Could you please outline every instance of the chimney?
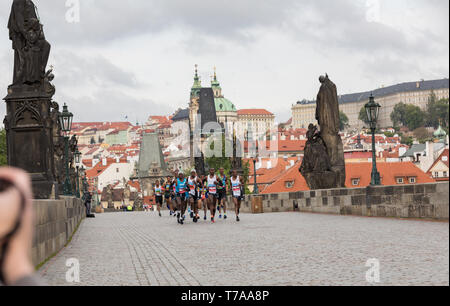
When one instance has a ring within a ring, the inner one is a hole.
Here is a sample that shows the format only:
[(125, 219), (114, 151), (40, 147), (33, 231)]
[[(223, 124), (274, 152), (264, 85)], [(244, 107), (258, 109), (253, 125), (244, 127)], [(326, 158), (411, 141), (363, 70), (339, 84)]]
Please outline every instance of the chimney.
[(290, 160), (290, 165), (292, 168), (295, 164), (294, 160)]
[(417, 82), (416, 85), (417, 88), (420, 88), (420, 82)]
[(267, 163), (267, 169), (271, 169), (272, 167), (272, 163), (270, 159)]
[(102, 164), (103, 166), (107, 166), (107, 159), (106, 158), (102, 158)]

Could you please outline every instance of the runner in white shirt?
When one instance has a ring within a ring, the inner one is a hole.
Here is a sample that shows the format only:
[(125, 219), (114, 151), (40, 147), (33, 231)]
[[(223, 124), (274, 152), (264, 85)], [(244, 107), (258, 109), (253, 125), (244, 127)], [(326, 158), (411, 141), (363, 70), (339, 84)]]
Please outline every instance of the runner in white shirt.
[(191, 214), (191, 219), (192, 217), (194, 223), (196, 223), (200, 219), (199, 214), (198, 199), (199, 201), (199, 186), (202, 184), (197, 176), (195, 169), (191, 171), (191, 176), (188, 177), (187, 185), (189, 185), (187, 187), (189, 191), (189, 196), (188, 201), (192, 211)]
[(215, 217), (217, 198), (218, 197), (217, 190), (217, 186), (219, 183), (215, 174), (215, 169), (211, 168), (209, 174), (206, 179), (207, 188), (208, 196), (207, 201), (208, 205), (211, 215), (211, 222), (215, 224)]
[(240, 220), (239, 216), (240, 210), (241, 202), (243, 198), (243, 185), (242, 178), (237, 175), (237, 171), (233, 169), (232, 173), (232, 177), (230, 179), (230, 188), (232, 191), (232, 197), (235, 208), (236, 217), (236, 221), (239, 222)]

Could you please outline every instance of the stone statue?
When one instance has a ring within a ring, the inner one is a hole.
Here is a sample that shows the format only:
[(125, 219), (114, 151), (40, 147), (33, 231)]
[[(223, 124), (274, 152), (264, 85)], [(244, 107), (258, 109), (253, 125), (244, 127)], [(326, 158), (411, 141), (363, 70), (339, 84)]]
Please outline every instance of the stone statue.
[(305, 156), (302, 163), (300, 172), (305, 176), (307, 173), (314, 172), (323, 172), (331, 170), (331, 164), (328, 155), (326, 147), (320, 133), (315, 125), (311, 124), (310, 123), (306, 137), (307, 135), (307, 140), (305, 148)]
[(323, 134), (339, 134), (339, 124), (340, 120), (339, 115), (339, 105), (336, 86), (328, 77), (328, 75), (319, 77), (319, 79), (321, 86), (317, 99), (316, 118), (320, 126), (320, 129)]
[(125, 178), (123, 178), (123, 187), (124, 185), (123, 194), (123, 199), (126, 205), (128, 206), (130, 204), (131, 194), (130, 186), (127, 182)]
[(50, 45), (46, 40), (44, 35), (43, 26), (40, 22), (33, 1), (29, 0), (14, 0), (12, 6), (11, 12), (8, 24), (9, 33), (9, 37), (12, 42), (12, 47), (15, 51), (14, 62), (14, 69), (13, 82), (12, 86), (35, 85), (41, 85), (46, 75), (46, 68), (50, 51)]
[(63, 182), (61, 174), (64, 170), (63, 165), (64, 144), (64, 140), (61, 134), (59, 123), (59, 114), (60, 116), (59, 108), (59, 104), (53, 100), (51, 103), (51, 112), (50, 116), (52, 120), (53, 127), (52, 128), (53, 135), (54, 155), (54, 168), (55, 178), (58, 183), (61, 187)]
[(308, 140), (305, 149), (305, 154), (300, 171), (307, 181), (308, 185), (311, 189), (320, 189), (341, 188), (345, 188), (345, 163), (342, 139), (339, 134), (339, 105), (336, 85), (326, 75), (319, 78), (321, 85), (317, 98), (316, 118), (320, 126), (320, 133), (314, 125), (310, 125), (308, 131), (307, 136)]
[(108, 208), (114, 208), (113, 197), (113, 190), (111, 185), (108, 185), (106, 188), (106, 200), (108, 204)]

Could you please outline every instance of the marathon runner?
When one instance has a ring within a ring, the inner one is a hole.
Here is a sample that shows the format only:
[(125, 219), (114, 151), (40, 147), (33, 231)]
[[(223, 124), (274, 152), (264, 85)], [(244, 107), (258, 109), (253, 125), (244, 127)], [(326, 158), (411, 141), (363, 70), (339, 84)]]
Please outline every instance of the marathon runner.
[(199, 197), (200, 199), (200, 194), (201, 182), (197, 175), (195, 170), (192, 170), (187, 182), (189, 191), (189, 196), (188, 200), (192, 211), (191, 214), (194, 223), (196, 223), (200, 219), (198, 209), (199, 211), (198, 203)]
[(241, 203), (242, 200), (244, 195), (243, 190), (243, 183), (242, 178), (237, 175), (237, 171), (233, 169), (232, 173), (232, 177), (230, 179), (230, 188), (232, 191), (232, 197), (234, 205), (235, 205), (236, 221), (239, 222), (240, 220), (239, 216)]
[(155, 197), (155, 201), (157, 205), (157, 210), (160, 217), (162, 217), (161, 212), (161, 207), (163, 203), (163, 188), (161, 185), (159, 180), (156, 180), (154, 190)]
[(218, 204), (217, 209), (219, 213), (219, 217), (221, 220), (222, 216), (222, 211), (223, 209), (223, 213), (224, 219), (227, 219), (226, 208), (226, 199), (227, 195), (226, 191), (227, 187), (227, 177), (224, 172), (224, 168), (223, 167), (219, 169), (219, 174), (218, 178), (219, 184), (217, 187), (218, 200)]
[(176, 194), (176, 201), (179, 213), (178, 211), (177, 216), (177, 220), (179, 224), (184, 224), (185, 218), (185, 214), (187, 205), (187, 201), (189, 196), (187, 190), (187, 180), (182, 172), (180, 172), (177, 179), (176, 180), (175, 188)]
[(164, 184), (163, 188), (164, 194), (164, 198), (166, 202), (167, 208), (169, 209), (171, 217), (174, 213), (175, 214), (173, 207), (171, 196), (172, 192), (171, 193), (172, 183), (172, 178), (169, 176), (168, 176), (165, 183)]
[(217, 192), (217, 187), (219, 184), (217, 177), (215, 174), (215, 169), (211, 168), (209, 174), (206, 179), (208, 196), (207, 201), (208, 205), (211, 215), (211, 222), (215, 224), (215, 220), (216, 204), (218, 195)]

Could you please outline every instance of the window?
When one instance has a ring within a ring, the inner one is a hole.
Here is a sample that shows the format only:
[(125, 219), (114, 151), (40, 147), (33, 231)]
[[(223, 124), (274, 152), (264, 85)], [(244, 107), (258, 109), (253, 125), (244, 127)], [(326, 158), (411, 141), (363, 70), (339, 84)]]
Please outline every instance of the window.
[(410, 177), (409, 180), (410, 185), (411, 184), (415, 184), (416, 182), (416, 177)]
[(291, 188), (295, 187), (294, 186), (294, 181), (286, 181), (285, 183), (285, 187), (290, 189)]
[(116, 173), (119, 173), (119, 168), (116, 168)]
[(358, 186), (360, 182), (360, 179), (359, 178), (355, 178), (350, 181), (352, 181), (352, 185), (354, 186)]
[(444, 178), (448, 177), (448, 175), (447, 171), (444, 171), (443, 173), (443, 177), (446, 177)]
[(439, 172), (434, 172), (434, 176), (435, 178), (439, 178)]
[(398, 178), (396, 179), (397, 183), (398, 184), (404, 184), (404, 179), (402, 178)]

